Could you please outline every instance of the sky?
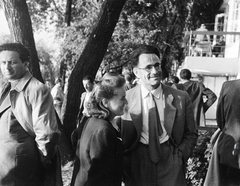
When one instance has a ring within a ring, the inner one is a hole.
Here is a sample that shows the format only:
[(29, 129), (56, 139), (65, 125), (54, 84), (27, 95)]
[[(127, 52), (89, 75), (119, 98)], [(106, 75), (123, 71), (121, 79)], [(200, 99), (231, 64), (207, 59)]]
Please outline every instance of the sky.
[(2, 10), (0, 10), (0, 34), (8, 34), (9, 32), (9, 30), (7, 22), (4, 14)]

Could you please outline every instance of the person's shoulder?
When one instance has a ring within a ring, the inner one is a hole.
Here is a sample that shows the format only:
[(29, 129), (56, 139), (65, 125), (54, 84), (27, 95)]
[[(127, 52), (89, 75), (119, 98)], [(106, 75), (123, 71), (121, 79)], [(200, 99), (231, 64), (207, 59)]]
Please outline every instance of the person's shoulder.
[(102, 131), (107, 132), (114, 131), (113, 128), (112, 124), (108, 121), (105, 119), (95, 117), (91, 117), (89, 120), (88, 125), (90, 129), (91, 127), (91, 130), (93, 130), (99, 133), (100, 132)]
[(139, 89), (140, 89), (141, 85), (139, 84), (138, 84), (134, 86), (130, 89), (126, 91), (128, 95), (129, 94), (130, 94), (134, 92)]
[(179, 84), (174, 84), (170, 87), (172, 87), (176, 89), (184, 91), (184, 85), (181, 83), (177, 83)]
[(170, 91), (173, 95), (178, 95), (183, 96), (187, 93), (185, 91), (172, 87), (166, 85), (162, 85), (164, 89), (166, 89)]
[(50, 89), (44, 84), (38, 80), (36, 78), (32, 77), (27, 85), (26, 89), (33, 93), (34, 92), (49, 92), (50, 94)]
[(187, 82), (182, 85), (189, 87), (187, 86), (196, 87), (201, 87), (205, 85), (202, 83), (202, 82), (194, 80), (191, 80)]
[(240, 79), (236, 79), (236, 80), (225, 81), (222, 86), (226, 87), (229, 86), (236, 86), (240, 85)]
[(186, 82), (190, 84), (194, 84), (198, 85), (202, 84), (202, 82), (194, 80), (189, 80), (191, 81)]
[(89, 117), (89, 122), (87, 123), (92, 123), (92, 124), (96, 126), (94, 127), (99, 127), (100, 125), (104, 126), (102, 125), (107, 125), (109, 122), (106, 120), (101, 118), (95, 117), (91, 117), (90, 119)]

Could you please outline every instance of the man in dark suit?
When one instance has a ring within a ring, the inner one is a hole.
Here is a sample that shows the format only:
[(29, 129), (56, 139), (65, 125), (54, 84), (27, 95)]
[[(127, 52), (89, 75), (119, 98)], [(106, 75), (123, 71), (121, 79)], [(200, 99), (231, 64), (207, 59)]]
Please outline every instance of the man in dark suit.
[[(217, 97), (213, 91), (208, 88), (206, 88), (202, 82), (195, 81), (191, 80), (192, 76), (191, 71), (188, 69), (182, 69), (180, 72), (180, 78), (182, 82), (183, 90), (187, 92), (188, 93), (193, 104), (194, 114), (195, 121), (197, 126), (205, 126), (205, 114), (208, 109), (213, 105), (217, 98)], [(206, 101), (204, 103), (204, 98), (203, 100), (204, 95), (206, 97)]]
[(212, 156), (209, 167), (208, 172), (205, 183), (206, 186), (210, 185), (217, 186), (235, 186), (240, 185), (240, 154), (239, 156), (240, 148), (240, 144), (239, 146), (240, 138), (240, 80), (235, 80), (231, 81), (226, 81), (222, 86), (218, 102), (216, 116), (217, 114), (217, 123), (219, 128), (221, 132), (214, 146)]
[[(152, 46), (144, 45), (136, 49), (132, 54), (132, 61), (133, 71), (137, 78), (139, 78), (141, 83), (128, 91), (126, 97), (128, 101), (128, 107), (125, 111), (124, 115), (121, 117), (123, 146), (125, 155), (125, 184), (128, 186), (155, 186), (159, 185), (164, 186), (179, 186), (186, 185), (185, 178), (185, 168), (186, 162), (191, 155), (197, 139), (197, 133), (195, 129), (195, 125), (192, 106), (190, 99), (187, 93), (172, 88), (161, 83), (161, 66), (160, 55), (158, 49)], [(155, 108), (149, 109), (149, 100), (155, 103)], [(152, 129), (154, 123), (157, 125), (153, 132)], [(154, 142), (157, 149), (152, 148)], [(149, 115), (155, 110), (155, 115)], [(156, 135), (155, 139), (151, 138)]]

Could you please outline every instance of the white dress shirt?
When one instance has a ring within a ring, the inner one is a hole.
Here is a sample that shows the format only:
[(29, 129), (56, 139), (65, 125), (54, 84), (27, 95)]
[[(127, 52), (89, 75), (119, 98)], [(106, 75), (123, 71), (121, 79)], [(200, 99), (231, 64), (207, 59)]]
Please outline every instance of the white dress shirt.
[[(163, 130), (163, 133), (160, 137), (159, 135), (159, 140), (160, 144), (166, 142), (169, 138), (169, 137), (164, 126), (164, 117), (165, 101), (163, 97), (163, 93), (161, 83), (160, 86), (156, 89), (151, 91), (152, 94), (155, 100), (160, 118), (161, 125)], [(149, 96), (149, 92), (142, 84), (141, 86), (142, 103), (142, 107), (143, 125), (140, 140), (141, 143), (145, 144), (149, 144), (149, 138), (148, 131), (149, 131), (148, 123), (149, 117), (148, 119), (149, 113), (149, 111), (147, 105), (147, 99), (145, 99)]]

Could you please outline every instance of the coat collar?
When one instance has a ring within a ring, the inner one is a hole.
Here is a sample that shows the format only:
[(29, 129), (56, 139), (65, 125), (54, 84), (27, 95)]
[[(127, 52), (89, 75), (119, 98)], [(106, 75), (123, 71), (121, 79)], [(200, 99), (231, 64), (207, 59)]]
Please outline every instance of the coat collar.
[[(10, 92), (13, 90), (17, 91), (18, 92), (22, 91), (28, 82), (32, 77), (31, 73), (28, 70), (25, 75), (19, 80), (14, 88), (11, 88)], [(0, 106), (0, 113), (1, 113), (11, 106), (10, 95), (11, 93), (9, 93), (4, 100)]]
[(10, 89), (12, 90), (16, 90), (17, 92), (21, 92), (29, 81), (33, 76), (32, 75), (28, 70), (25, 74), (19, 81), (14, 88)]

